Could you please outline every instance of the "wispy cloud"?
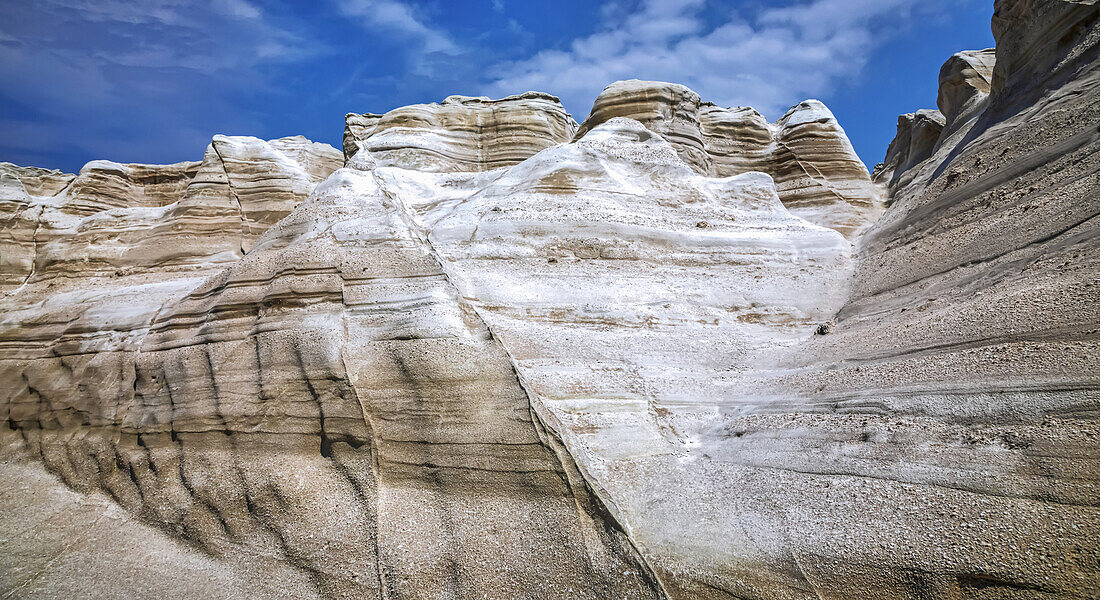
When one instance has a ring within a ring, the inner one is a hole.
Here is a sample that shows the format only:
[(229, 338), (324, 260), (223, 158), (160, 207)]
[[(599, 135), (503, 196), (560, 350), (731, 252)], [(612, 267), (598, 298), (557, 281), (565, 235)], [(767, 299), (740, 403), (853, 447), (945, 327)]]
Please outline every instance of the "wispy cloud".
[(456, 54), (460, 48), (444, 30), (426, 25), (424, 20), (416, 15), (409, 4), (396, 0), (340, 0), (339, 5), (341, 11), (347, 16), (359, 19), (366, 28), (373, 33), (384, 35), (402, 35), (421, 44), (421, 50), (428, 53), (437, 52)]
[[(574, 40), (564, 49), (544, 50), (526, 59), (499, 65), (485, 91), (490, 95), (503, 95), (530, 90), (545, 90), (559, 95), (568, 108), (583, 118), (597, 94), (611, 81), (633, 78), (683, 82), (707, 99), (725, 105), (751, 105), (773, 117), (790, 105), (806, 97), (825, 94), (860, 72), (878, 40), (876, 27), (885, 16), (897, 21), (899, 13), (916, 9), (919, 0), (811, 0), (738, 13), (732, 10), (716, 19), (706, 0), (645, 0), (632, 11), (619, 2), (604, 6), (602, 27), (595, 33)], [(940, 4), (946, 0), (920, 1), (925, 7)]]
[[(6, 139), (5, 145), (34, 160), (50, 161), (50, 153), (60, 151), (57, 145), (31, 152), (36, 144), (29, 132), (38, 130), (43, 141), (71, 131), (71, 143), (93, 156), (152, 161), (178, 156), (180, 150), (169, 143), (188, 143), (197, 154), (214, 130), (198, 137), (191, 128), (213, 116), (232, 114), (228, 96), (248, 88), (259, 90), (271, 84), (260, 72), (264, 66), (303, 60), (315, 55), (320, 45), (274, 24), (258, 5), (248, 0), (40, 0), (36, 2), (5, 4), (5, 19), (0, 20), (0, 97), (33, 109), (5, 114), (4, 130), (18, 132), (17, 139)], [(237, 109), (244, 122), (248, 121), (248, 109)]]

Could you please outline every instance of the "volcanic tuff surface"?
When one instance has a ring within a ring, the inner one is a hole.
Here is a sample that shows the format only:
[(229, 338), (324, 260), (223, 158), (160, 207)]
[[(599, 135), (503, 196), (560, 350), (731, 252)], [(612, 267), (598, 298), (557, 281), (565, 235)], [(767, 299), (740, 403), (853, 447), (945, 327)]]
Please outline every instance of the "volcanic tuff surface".
[(1097, 214), (1100, 208), (1100, 29), (1095, 2), (998, 0), (993, 21), (997, 49), (957, 53), (942, 67), (937, 107), (904, 116), (873, 184), (832, 115), (818, 101), (804, 101), (772, 125), (752, 109), (715, 107), (682, 85), (633, 81), (609, 85), (580, 127), (551, 95), (531, 92), (498, 100), (465, 97), (347, 118), (343, 152), (298, 137), (277, 140), (216, 136), (201, 161), (158, 166), (91, 162), (78, 175), (0, 164), (0, 589), (4, 597), (477, 598), (1090, 598), (1099, 590), (1100, 513), (1097, 509), (1099, 392)]

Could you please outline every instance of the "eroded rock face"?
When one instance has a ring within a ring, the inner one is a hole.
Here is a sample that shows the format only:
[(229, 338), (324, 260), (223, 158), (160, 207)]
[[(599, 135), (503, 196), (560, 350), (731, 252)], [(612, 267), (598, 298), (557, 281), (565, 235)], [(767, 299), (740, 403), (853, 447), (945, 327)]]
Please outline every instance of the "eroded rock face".
[(589, 116), (577, 132), (578, 139), (603, 122), (616, 117), (635, 119), (670, 142), (684, 161), (700, 174), (723, 177), (754, 171), (766, 173), (774, 179), (781, 200), (791, 212), (816, 224), (832, 228), (851, 238), (863, 231), (882, 212), (879, 189), (871, 183), (866, 168), (855, 153), (846, 135), (829, 110), (820, 101), (808, 100), (793, 107), (775, 124), (769, 124), (764, 117), (751, 108), (741, 107), (726, 109), (701, 101), (699, 95), (683, 85), (629, 79), (611, 84), (598, 97)]
[[(458, 286), (509, 353), (536, 410), (569, 450), (614, 517), (628, 531), (668, 595), (687, 598), (706, 597), (710, 588), (765, 594), (781, 589), (772, 578), (797, 586), (797, 580), (760, 562), (736, 573), (737, 585), (729, 579), (734, 563), (763, 557), (727, 540), (739, 537), (746, 526), (720, 493), (729, 483), (680, 427), (685, 415), (713, 412), (715, 399), (734, 395), (747, 371), (803, 336), (840, 305), (839, 285), (849, 266), (849, 243), (838, 233), (793, 216), (781, 205), (771, 178), (759, 172), (714, 179), (695, 174), (666, 140), (632, 120), (616, 118), (597, 126), (575, 143), (548, 149), (490, 181), (466, 179), (464, 191), (455, 177), (436, 180), (431, 191), (423, 178), (405, 182), (400, 172), (383, 171), (387, 186), (404, 199)], [(779, 544), (775, 531), (762, 526), (752, 532)]]
[(105, 161), (90, 161), (77, 176), (34, 172), (31, 177), (8, 167), (0, 174), (0, 237), (7, 250), (0, 262), (0, 289), (7, 290), (27, 284), (71, 280), (76, 277), (105, 278), (139, 274), (156, 278), (165, 273), (200, 270), (238, 260), (260, 234), (283, 217), (309, 194), (316, 183), (340, 166), (339, 152), (299, 137), (265, 142), (256, 138), (215, 136), (202, 161), (163, 165), (126, 165)]
[(343, 145), (346, 160), (365, 148), (379, 165), (400, 167), (428, 172), (483, 171), (514, 165), (543, 149), (570, 140), (577, 128), (577, 124), (554, 96), (536, 91), (497, 100), (481, 97), (451, 96), (439, 104), (420, 104), (398, 108), (383, 115), (369, 114), (347, 114)]
[[(752, 387), (768, 398), (748, 415), (730, 414), (722, 426), (700, 424), (700, 432), (743, 432), (720, 457), (773, 469), (794, 483), (810, 472), (812, 484), (794, 484), (801, 499), (789, 510), (813, 521), (795, 544), (808, 580), (819, 590), (862, 589), (864, 597), (907, 598), (921, 589), (935, 597), (1088, 598), (1100, 585), (1088, 559), (1100, 545), (1100, 512), (1096, 499), (1098, 373), (1096, 323), (1100, 197), (1100, 67), (1096, 7), (1076, 2), (998, 3), (996, 71), (1007, 85), (994, 85), (986, 108), (943, 137), (933, 155), (911, 167), (882, 220), (863, 238), (849, 297), (827, 333), (793, 349), (779, 364), (780, 372)], [(1061, 66), (1044, 77), (1032, 77), (1034, 64)], [(847, 510), (861, 515), (858, 527), (837, 516)], [(803, 504), (813, 496), (826, 510)], [(1021, 57), (1021, 39), (1032, 42)], [(844, 555), (861, 557), (845, 565)]]
[[(119, 257), (130, 271), (119, 277), (89, 266), (71, 273), (76, 282), (59, 281), (62, 266), (43, 268), (4, 301), (0, 366), (8, 443), (29, 450), (74, 489), (107, 495), (131, 513), (172, 532), (226, 563), (226, 576), (270, 570), (269, 581), (240, 580), (249, 593), (344, 597), (519, 597), (656, 598), (660, 589), (628, 538), (606, 514), (570, 458), (535, 417), (506, 353), (449, 281), (432, 250), (414, 231), (402, 203), (385, 194), (372, 170), (340, 169), (303, 204), (258, 238), (242, 258), (238, 243), (265, 220), (247, 218), (294, 196), (303, 168), (289, 169), (286, 154), (259, 140), (217, 138), (203, 163), (167, 166), (163, 177), (148, 177), (168, 189), (169, 173), (192, 177), (164, 215), (198, 196), (211, 213), (220, 199), (239, 198), (238, 224), (218, 228), (237, 243), (223, 250), (218, 237), (205, 236), (183, 265), (145, 254)], [(96, 188), (112, 206), (100, 227), (139, 229), (133, 221), (151, 206), (121, 207), (139, 174), (158, 169), (96, 163), (82, 171), (88, 207)], [(159, 246), (178, 249), (196, 234), (168, 223)], [(91, 244), (70, 233), (64, 255), (85, 266), (77, 251)], [(217, 165), (223, 178), (202, 177)], [(165, 193), (155, 195), (154, 205), (172, 199)]]
[[(216, 138), (202, 161), (161, 167), (94, 162), (75, 175), (0, 165), (4, 283), (0, 306), (0, 478), (25, 486), (1, 496), (64, 509), (40, 523), (25, 511), (0, 511), (4, 529), (34, 532), (23, 544), (0, 539), (3, 585), (26, 595), (63, 596), (82, 575), (63, 575), (70, 556), (99, 557), (94, 572), (126, 580), (108, 594), (138, 596), (187, 579), (172, 568), (208, 571), (227, 597), (506, 598), (1088, 598), (1100, 587), (1093, 559), (1100, 550), (1100, 511), (1097, 506), (1097, 344), (1100, 48), (1093, 4), (1050, 1), (998, 3), (996, 67), (984, 52), (955, 55), (944, 67), (939, 111), (905, 117), (880, 176), (892, 195), (884, 217), (862, 236), (875, 211), (856, 201), (867, 177), (848, 170), (850, 146), (826, 108), (808, 100), (771, 125), (756, 111), (709, 106), (683, 86), (627, 82), (609, 87), (577, 135), (552, 97), (533, 93), (497, 101), (463, 98), (348, 119), (350, 157), (306, 139)], [(117, 541), (138, 534), (156, 551), (155, 562), (119, 568)], [(71, 489), (53, 487), (35, 464), (44, 465)], [(211, 587), (178, 588), (183, 596), (209, 597)]]
[[(887, 198), (887, 202), (892, 201), (892, 193), (909, 182), (911, 178), (910, 169), (928, 159), (935, 149), (942, 135), (945, 122), (944, 116), (937, 110), (922, 109), (915, 112), (898, 116), (897, 134), (888, 147), (884, 162), (876, 165), (872, 175), (873, 181), (885, 186), (891, 193)], [(905, 176), (910, 172), (910, 177)]]
[(974, 110), (978, 104), (988, 96), (996, 57), (995, 48), (976, 51), (965, 51), (953, 55), (942, 67), (939, 76), (939, 89), (937, 104), (949, 130), (956, 120), (965, 113)]

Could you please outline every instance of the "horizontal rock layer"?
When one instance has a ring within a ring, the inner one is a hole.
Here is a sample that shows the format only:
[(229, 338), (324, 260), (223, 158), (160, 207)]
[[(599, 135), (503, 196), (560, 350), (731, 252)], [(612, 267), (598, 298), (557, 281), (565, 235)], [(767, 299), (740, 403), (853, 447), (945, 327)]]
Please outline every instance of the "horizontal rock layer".
[[(1100, 546), (1100, 509), (1096, 496), (1100, 395), (1097, 328), (1100, 171), (1100, 42), (1095, 7), (1073, 2), (1042, 2), (998, 2), (996, 69), (1007, 84), (995, 85), (979, 111), (958, 113), (953, 131), (945, 130), (930, 155), (913, 163), (893, 190), (890, 209), (862, 240), (849, 298), (824, 334), (792, 349), (779, 363), (780, 371), (750, 387), (770, 397), (748, 417), (731, 412), (721, 427), (742, 434), (724, 456), (786, 472), (825, 474), (858, 484), (866, 500), (858, 503), (862, 533), (855, 538), (837, 535), (848, 528), (830, 519), (799, 544), (808, 552), (818, 536), (833, 536), (834, 554), (875, 554), (860, 548), (876, 539), (884, 558), (873, 563), (896, 576), (887, 581), (865, 564), (842, 565), (815, 556), (807, 571), (819, 590), (844, 582), (889, 598), (911, 596), (920, 588), (937, 597), (1090, 598), (1100, 586), (1090, 558)], [(1051, 78), (1030, 77), (1033, 64), (1061, 65)], [(838, 497), (828, 501), (839, 510), (848, 502)], [(1033, 43), (1021, 57), (1021, 39)], [(713, 432), (714, 422), (699, 426)]]
[(384, 114), (347, 114), (343, 141), (345, 160), (362, 150), (367, 150), (377, 165), (395, 166), (429, 172), (448, 171), (483, 171), (514, 165), (543, 149), (570, 140), (578, 127), (556, 97), (537, 91), (495, 100), (483, 97), (450, 96), (439, 104), (420, 104), (398, 108)]
[[(24, 544), (1, 540), (4, 590), (60, 596), (89, 571), (63, 575), (73, 556), (125, 557), (114, 541), (143, 535), (172, 582), (180, 579), (164, 556), (223, 581), (227, 596), (414, 598), (1088, 598), (1100, 587), (1093, 558), (1100, 549), (1100, 517), (1095, 492), (1100, 384), (1095, 320), (1099, 121), (1100, 41), (1092, 3), (1023, 0), (996, 4), (996, 66), (985, 52), (956, 54), (943, 68), (937, 110), (905, 117), (878, 180), (889, 185), (891, 206), (865, 235), (878, 210), (865, 170), (855, 173), (844, 133), (819, 103), (802, 103), (773, 126), (752, 109), (721, 109), (672, 84), (625, 82), (608, 87), (579, 131), (552, 97), (533, 93), (498, 101), (460, 97), (376, 115), (349, 115), (343, 169), (338, 151), (300, 139), (215, 138), (203, 161), (162, 167), (92, 162), (78, 175), (0, 165), (4, 295), (0, 300), (0, 475), (27, 490), (5, 495), (64, 512), (40, 524), (24, 511), (3, 511), (0, 525), (34, 533)], [(137, 565), (111, 595), (153, 593), (164, 586)], [(52, 486), (26, 457), (34, 457), (81, 496)], [(112, 578), (120, 569), (98, 562), (91, 570)], [(39, 550), (59, 553), (58, 562), (41, 564)], [(72, 532), (73, 544), (58, 544), (56, 529)], [(198, 582), (180, 594), (208, 597)]]
[(28, 284), (88, 277), (106, 278), (140, 274), (156, 279), (169, 272), (196, 271), (238, 260), (261, 233), (283, 217), (339, 164), (339, 154), (327, 145), (315, 144), (300, 137), (265, 142), (254, 138), (215, 136), (202, 161), (168, 165), (126, 165), (105, 161), (89, 162), (77, 176), (50, 174), (51, 183), (44, 185), (41, 173), (30, 177), (10, 167), (0, 167), (0, 240), (7, 249), (0, 261), (0, 291)]
[[(220, 560), (242, 564), (246, 572), (270, 568), (275, 585), (324, 597), (508, 597), (653, 598), (660, 594), (648, 568), (580, 476), (574, 463), (534, 415), (509, 359), (475, 312), (459, 297), (428, 245), (413, 232), (402, 204), (383, 192), (371, 171), (340, 169), (305, 202), (261, 236), (243, 257), (209, 248), (205, 262), (190, 268), (130, 262), (132, 273), (116, 277), (85, 270), (74, 273), (75, 284), (38, 274), (7, 299), (0, 331), (0, 377), (8, 444), (27, 449), (76, 490), (105, 493), (129, 511), (184, 538)], [(212, 150), (231, 172), (269, 173), (286, 158), (260, 154), (264, 142), (216, 138)], [(242, 206), (252, 206), (245, 190), (266, 189), (265, 198), (279, 198), (297, 180), (255, 177), (238, 187)], [(195, 234), (169, 227), (160, 245), (176, 247)], [(197, 186), (203, 165), (166, 167), (166, 171), (196, 173), (187, 189)], [(261, 596), (271, 591), (251, 579), (242, 584)], [(253, 144), (251, 164), (239, 149)]]
[(808, 100), (793, 107), (775, 124), (770, 124), (754, 109), (743, 107), (725, 109), (701, 100), (695, 92), (681, 85), (668, 83), (630, 80), (611, 84), (598, 97), (588, 118), (581, 124), (577, 137), (611, 118), (624, 117), (635, 119), (673, 144), (681, 158), (698, 173), (723, 177), (754, 171), (766, 173), (774, 178), (781, 201), (791, 212), (814, 223), (835, 229), (849, 237), (855, 236), (876, 219), (881, 211), (880, 194), (832, 113), (820, 101)]

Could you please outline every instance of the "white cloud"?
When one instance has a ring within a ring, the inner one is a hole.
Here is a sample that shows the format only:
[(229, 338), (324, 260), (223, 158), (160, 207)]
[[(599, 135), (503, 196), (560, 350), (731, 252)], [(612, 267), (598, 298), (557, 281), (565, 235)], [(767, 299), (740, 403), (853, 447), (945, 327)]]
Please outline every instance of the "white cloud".
[(259, 8), (246, 0), (219, 0), (216, 5), (221, 11), (230, 16), (246, 19), (256, 19), (261, 18), (262, 14)]
[[(601, 89), (612, 81), (633, 78), (669, 81), (686, 84), (706, 99), (724, 105), (749, 105), (773, 118), (803, 98), (825, 94), (860, 72), (877, 42), (876, 25), (885, 17), (898, 18), (899, 12), (913, 9), (920, 0), (814, 0), (766, 8), (744, 15), (730, 12), (716, 23), (705, 18), (706, 0), (644, 0), (637, 10), (625, 15), (621, 5), (611, 5), (603, 12), (604, 24), (596, 33), (573, 40), (565, 50), (544, 50), (527, 59), (500, 65), (484, 93), (497, 96), (539, 89), (557, 94), (578, 118), (583, 118)], [(926, 6), (947, 0), (922, 1)]]
[[(65, 145), (86, 150), (91, 156), (149, 161), (178, 158), (177, 152), (201, 152), (202, 140), (217, 131), (195, 134), (194, 123), (218, 120), (220, 115), (234, 115), (239, 122), (260, 125), (248, 115), (250, 108), (231, 105), (230, 96), (243, 90), (258, 93), (278, 86), (261, 66), (292, 63), (318, 55), (324, 45), (279, 27), (249, 0), (40, 0), (6, 6), (6, 19), (0, 19), (0, 82), (7, 93), (29, 109), (4, 116), (3, 130), (13, 132), (3, 143), (8, 152), (42, 161), (59, 154), (64, 146), (47, 143), (59, 132), (68, 131), (73, 138)], [(42, 141), (35, 143), (31, 131), (41, 131)]]
[(376, 33), (394, 33), (420, 41), (424, 52), (439, 52), (447, 54), (456, 54), (459, 50), (457, 45), (445, 31), (428, 26), (416, 16), (408, 5), (396, 0), (340, 0), (339, 7), (345, 16), (358, 18), (369, 31)]

